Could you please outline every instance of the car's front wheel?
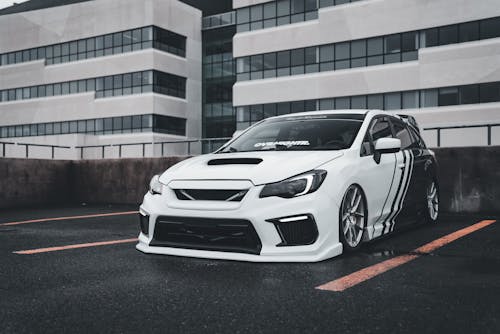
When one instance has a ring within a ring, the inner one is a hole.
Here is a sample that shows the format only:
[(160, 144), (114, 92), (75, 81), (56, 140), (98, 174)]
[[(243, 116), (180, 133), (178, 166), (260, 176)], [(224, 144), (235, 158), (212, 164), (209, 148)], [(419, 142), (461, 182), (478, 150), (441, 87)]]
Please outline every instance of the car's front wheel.
[(347, 190), (343, 198), (340, 211), (339, 228), (340, 226), (340, 240), (342, 243), (345, 251), (353, 251), (358, 249), (361, 245), (366, 226), (367, 216), (366, 200), (362, 189), (357, 185), (352, 184)]

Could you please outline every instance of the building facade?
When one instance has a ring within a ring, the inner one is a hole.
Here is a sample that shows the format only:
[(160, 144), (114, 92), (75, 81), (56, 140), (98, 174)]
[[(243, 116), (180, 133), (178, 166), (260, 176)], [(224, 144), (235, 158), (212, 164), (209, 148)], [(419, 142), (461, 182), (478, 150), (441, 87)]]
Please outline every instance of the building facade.
[[(99, 158), (106, 149), (106, 157), (196, 153), (210, 151), (222, 143), (224, 139), (186, 145), (183, 141), (201, 138), (224, 138), (266, 117), (302, 111), (341, 109), (382, 109), (412, 114), (424, 129), (423, 134), (430, 146), (500, 145), (500, 3), (496, 0), (236, 0), (203, 1), (199, 0), (56, 0), (44, 1), (32, 0), (0, 12), (0, 141), (87, 147), (83, 149), (61, 150), (62, 158)], [(24, 155), (23, 147), (6, 145), (13, 155)], [(47, 154), (46, 148), (34, 148), (41, 158)], [(178, 146), (157, 143), (182, 141)]]
[[(457, 128), (465, 125), (500, 124), (500, 3), (496, 0), (356, 0), (280, 0), (276, 1), (246, 0), (234, 0), (233, 4), (237, 14), (237, 32), (234, 38), (233, 53), (237, 63), (237, 80), (233, 90), (233, 102), (236, 109), (237, 128), (243, 128), (265, 117), (306, 110), (351, 109), (382, 109), (400, 111), (413, 115), (423, 128), (454, 127), (440, 132), (439, 144), (443, 146), (463, 146), (488, 145), (488, 135), (490, 144), (500, 144), (500, 126), (485, 127)], [(437, 131), (428, 130), (423, 133), (430, 147), (438, 144)]]
[[(10, 14), (0, 16), (0, 140), (76, 147), (133, 143), (170, 141), (201, 137), (202, 68), (201, 11), (180, 1), (148, 0), (95, 0)], [(101, 147), (89, 147), (84, 150), (58, 150), (59, 156), (66, 158), (89, 158), (101, 156)], [(135, 156), (142, 152), (142, 145), (120, 147), (120, 156)], [(151, 155), (162, 148), (157, 145), (148, 145), (146, 155)], [(38, 151), (41, 158), (47, 154), (47, 148), (32, 147), (33, 155)], [(118, 147), (109, 146), (105, 155), (116, 157)], [(18, 146), (7, 145), (7, 150), (20, 150)], [(171, 154), (182, 154), (171, 147)]]

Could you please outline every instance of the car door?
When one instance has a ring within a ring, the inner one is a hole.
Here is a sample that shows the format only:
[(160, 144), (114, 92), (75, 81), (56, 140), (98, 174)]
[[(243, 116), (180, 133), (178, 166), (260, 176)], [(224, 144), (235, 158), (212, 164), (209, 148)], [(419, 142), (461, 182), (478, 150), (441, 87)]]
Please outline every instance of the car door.
[(359, 174), (358, 172), (359, 183), (364, 190), (368, 205), (369, 215), (367, 222), (367, 234), (364, 236), (372, 239), (384, 234), (384, 228), (389, 229), (384, 224), (385, 220), (390, 214), (390, 207), (388, 204), (388, 199), (394, 188), (393, 180), (395, 175), (396, 165), (396, 154), (392, 153), (381, 155), (378, 163), (374, 157), (374, 149), (376, 140), (383, 138), (392, 138), (393, 135), (388, 116), (376, 116), (371, 122), (365, 135), (360, 154)]
[(404, 162), (399, 166), (403, 169), (406, 169), (401, 180), (401, 199), (398, 200), (397, 209), (395, 213), (392, 230), (398, 227), (414, 222), (418, 220), (418, 214), (421, 209), (423, 203), (425, 187), (424, 183), (425, 177), (425, 164), (426, 158), (423, 150), (412, 135), (406, 123), (394, 117), (391, 117), (391, 124), (392, 122), (395, 138), (401, 139), (401, 152)]

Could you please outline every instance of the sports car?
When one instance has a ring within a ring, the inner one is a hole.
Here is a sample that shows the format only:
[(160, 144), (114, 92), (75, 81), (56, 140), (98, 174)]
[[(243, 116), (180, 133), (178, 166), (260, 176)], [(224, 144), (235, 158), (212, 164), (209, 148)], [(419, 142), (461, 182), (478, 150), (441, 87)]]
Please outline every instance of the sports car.
[(365, 242), (389, 234), (405, 225), (422, 221), (437, 222), (439, 213), (439, 186), (437, 176), (437, 164), (434, 153), (426, 147), (414, 117), (374, 110), (346, 110), (342, 111), (325, 111), (289, 114), (266, 119), (236, 134), (216, 152), (187, 159), (169, 168), (162, 174), (153, 177), (140, 209), (140, 236), (136, 248), (141, 252), (193, 257), (264, 262), (316, 262), (356, 250)]

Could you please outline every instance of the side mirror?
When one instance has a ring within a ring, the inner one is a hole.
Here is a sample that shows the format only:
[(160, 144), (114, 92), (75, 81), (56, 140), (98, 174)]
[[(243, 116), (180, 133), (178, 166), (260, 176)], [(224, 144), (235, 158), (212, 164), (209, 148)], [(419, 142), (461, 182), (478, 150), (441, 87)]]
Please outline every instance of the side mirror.
[(235, 138), (239, 136), (244, 130), (237, 130), (233, 133), (232, 138)]
[(396, 138), (380, 138), (375, 142), (375, 146), (374, 159), (377, 164), (380, 163), (382, 153), (383, 154), (392, 153), (396, 153), (400, 151), (401, 149), (401, 140)]

